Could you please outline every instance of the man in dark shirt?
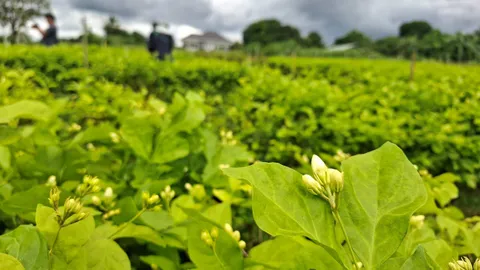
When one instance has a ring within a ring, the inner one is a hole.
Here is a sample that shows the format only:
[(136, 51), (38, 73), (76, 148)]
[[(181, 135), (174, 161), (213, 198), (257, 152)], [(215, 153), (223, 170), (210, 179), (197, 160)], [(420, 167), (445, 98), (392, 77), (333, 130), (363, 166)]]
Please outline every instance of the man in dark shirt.
[(166, 33), (158, 32), (157, 29), (158, 24), (153, 22), (153, 31), (150, 36), (148, 42), (148, 49), (152, 54), (157, 53), (158, 60), (165, 60), (165, 56), (169, 56), (173, 62), (173, 58), (172, 53), (174, 46), (174, 41), (172, 36)]
[(55, 23), (55, 19), (54, 15), (49, 13), (49, 14), (44, 15), (47, 20), (49, 26), (47, 30), (44, 30), (40, 28), (36, 23), (33, 27), (33, 28), (38, 30), (42, 35), (43, 36), (41, 42), (43, 44), (47, 46), (52, 46), (58, 43), (57, 34), (57, 29)]

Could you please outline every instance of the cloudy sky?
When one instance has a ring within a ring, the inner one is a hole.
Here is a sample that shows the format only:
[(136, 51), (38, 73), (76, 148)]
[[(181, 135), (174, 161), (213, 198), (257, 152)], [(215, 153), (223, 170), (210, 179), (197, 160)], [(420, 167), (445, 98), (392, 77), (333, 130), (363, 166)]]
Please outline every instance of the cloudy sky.
[(147, 34), (150, 30), (149, 22), (156, 20), (170, 23), (170, 30), (178, 41), (190, 34), (208, 30), (216, 31), (235, 41), (241, 40), (241, 32), (249, 24), (262, 18), (275, 18), (297, 27), (305, 34), (310, 31), (318, 31), (326, 41), (331, 42), (355, 27), (375, 38), (396, 34), (401, 23), (405, 21), (423, 19), (428, 21), (435, 27), (447, 32), (454, 32), (458, 31), (469, 32), (480, 28), (480, 0), (52, 0), (52, 8), (57, 16), (61, 37), (77, 36), (81, 30), (80, 21), (83, 16), (87, 16), (90, 25), (96, 33), (101, 34), (103, 25), (109, 15), (115, 15), (126, 29)]

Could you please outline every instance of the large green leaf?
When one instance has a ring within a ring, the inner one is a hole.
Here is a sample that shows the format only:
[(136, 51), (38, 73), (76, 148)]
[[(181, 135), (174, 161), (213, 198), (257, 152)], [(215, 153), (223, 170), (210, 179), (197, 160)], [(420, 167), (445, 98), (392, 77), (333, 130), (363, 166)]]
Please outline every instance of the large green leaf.
[(2, 168), (5, 170), (9, 170), (11, 166), (11, 154), (9, 148), (5, 146), (1, 146), (0, 144), (0, 168)]
[(190, 149), (189, 143), (186, 139), (179, 136), (163, 136), (163, 134), (159, 134), (157, 138), (155, 143), (155, 147), (154, 151), (152, 155), (152, 161), (159, 164), (163, 164), (188, 156)]
[(0, 270), (25, 270), (25, 269), (21, 263), (18, 260), (11, 256), (7, 254), (0, 253)]
[(43, 186), (34, 186), (34, 187), (26, 191), (16, 193), (6, 200), (1, 203), (1, 210), (10, 215), (21, 214), (31, 212), (35, 212), (38, 204), (48, 204), (48, 200), (50, 188)]
[(106, 140), (110, 140), (110, 133), (115, 132), (116, 132), (115, 128), (109, 124), (103, 124), (98, 126), (92, 127), (90, 127), (84, 131), (78, 133), (70, 143), (70, 147), (71, 146), (78, 144), (83, 144), (89, 142)]
[(251, 259), (254, 264), (260, 265), (260, 267), (254, 269), (327, 269), (331, 270), (346, 269), (341, 262), (341, 260), (335, 254), (331, 254), (330, 251), (302, 237), (291, 237), (279, 236), (272, 240), (266, 241), (252, 249), (249, 253), (249, 259)]
[(153, 265), (160, 266), (162, 270), (176, 270), (180, 269), (179, 265), (175, 262), (173, 261), (169, 258), (162, 256), (141, 256), (140, 259), (145, 263), (149, 265)]
[(51, 110), (47, 105), (43, 103), (38, 101), (28, 100), (23, 100), (16, 103), (6, 106), (0, 107), (0, 124), (7, 123), (14, 119), (18, 118), (22, 118), (38, 120), (47, 120), (51, 114)]
[(95, 223), (93, 217), (90, 215), (80, 221), (64, 227), (60, 228), (56, 220), (56, 213), (52, 208), (41, 205), (38, 205), (36, 213), (36, 222), (38, 230), (43, 234), (47, 241), (49, 248), (53, 248), (53, 260), (52, 264), (57, 267), (61, 268), (72, 263), (79, 254), (84, 246), (89, 240), (95, 228)]
[(340, 215), (345, 224), (346, 231), (355, 252), (366, 268), (371, 269), (380, 265), (393, 255), (402, 242), (407, 232), (409, 225), (409, 220), (413, 213), (426, 202), (427, 196), (423, 183), (417, 171), (398, 147), (388, 142), (380, 148), (370, 153), (353, 157), (343, 162), (343, 169), (345, 177), (345, 188), (342, 194), (339, 209)]
[[(124, 238), (133, 238), (149, 242), (156, 245), (161, 246), (165, 246), (165, 241), (158, 232), (154, 231), (152, 228), (145, 226), (137, 225), (129, 223), (126, 223), (120, 226), (116, 226), (109, 224), (104, 224), (96, 228), (92, 237), (94, 239), (112, 239), (112, 240)], [(124, 228), (120, 230), (120, 228)]]
[(8, 254), (14, 257), (20, 261), (26, 270), (49, 270), (49, 263), (47, 242), (44, 237), (38, 232), (36, 228), (30, 225), (21, 225), (16, 229), (4, 235), (0, 236), (0, 252)]
[(243, 168), (231, 168), (223, 170), (227, 175), (234, 178), (247, 180), (253, 187), (253, 212), (255, 220), (259, 227), (266, 232), (274, 236), (282, 235), (297, 236), (305, 236), (315, 240), (323, 245), (331, 247), (337, 247), (335, 236), (335, 229), (333, 217), (331, 213), (330, 206), (322, 199), (309, 193), (302, 183), (302, 176), (297, 172), (291, 169), (278, 164), (259, 162), (251, 166)]
[(100, 240), (90, 241), (85, 247), (87, 262), (87, 269), (92, 270), (127, 270), (131, 269), (130, 261), (127, 255), (119, 245), (115, 241), (107, 239), (98, 239)]
[(122, 137), (130, 146), (137, 155), (147, 160), (149, 159), (152, 151), (153, 145), (153, 141), (155, 134), (155, 129), (148, 118), (144, 117), (132, 117), (125, 120), (122, 124), (121, 133)]
[(441, 239), (439, 240), (435, 240), (422, 244), (429, 257), (438, 264), (441, 269), (448, 270), (449, 268), (448, 263), (457, 258), (458, 258), (458, 254), (448, 245), (448, 243)]
[(405, 270), (420, 270), (418, 269), (427, 270), (439, 270), (441, 269), (430, 257), (422, 246), (418, 246), (413, 255), (408, 258), (392, 258), (388, 260), (382, 265), (377, 269), (382, 270), (390, 270), (394, 269)]
[(163, 211), (148, 211), (144, 213), (140, 216), (140, 221), (147, 225), (155, 230), (159, 231), (164, 230), (174, 225), (174, 221), (170, 214), (168, 212), (161, 210)]

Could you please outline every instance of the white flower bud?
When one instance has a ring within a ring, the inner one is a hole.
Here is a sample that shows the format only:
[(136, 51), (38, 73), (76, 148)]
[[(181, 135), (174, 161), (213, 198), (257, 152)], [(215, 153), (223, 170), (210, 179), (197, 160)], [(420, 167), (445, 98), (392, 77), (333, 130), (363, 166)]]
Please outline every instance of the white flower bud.
[(361, 262), (356, 262), (354, 265), (354, 269), (362, 269), (363, 267), (363, 263)]
[(57, 185), (56, 178), (56, 176), (52, 175), (48, 178), (46, 185), (50, 187), (53, 187)]
[(213, 238), (217, 238), (219, 234), (218, 228), (216, 227), (215, 227), (211, 229), (211, 233), (210, 233)]
[(97, 196), (92, 196), (92, 203), (95, 205), (100, 205), (101, 203), (101, 199)]
[(424, 224), (425, 216), (423, 215), (418, 215), (416, 216), (412, 216), (410, 219), (410, 225), (418, 229), (422, 228)]
[(233, 229), (231, 225), (228, 223), (227, 222), (224, 226), (225, 231), (226, 231), (231, 234), (232, 232), (233, 234)]
[(160, 198), (159, 195), (155, 194), (153, 195), (148, 199), (148, 203), (151, 205), (156, 204), (158, 201), (159, 203)]
[(342, 191), (344, 187), (344, 180), (343, 173), (335, 169), (328, 169), (328, 173), (330, 181), (330, 187), (332, 191), (338, 193)]
[(315, 155), (313, 155), (311, 162), (311, 166), (314, 173), (324, 185), (327, 184), (328, 184), (328, 168), (321, 158), (319, 156)]
[(323, 193), (323, 189), (319, 182), (316, 181), (312, 176), (308, 175), (303, 175), (302, 178), (303, 182), (305, 186), (309, 192), (315, 195), (319, 195)]
[(192, 189), (192, 185), (190, 183), (186, 183), (185, 185), (185, 189), (188, 191), (190, 191)]
[(240, 241), (241, 237), (241, 235), (239, 231), (237, 230), (233, 232), (232, 236), (236, 241)]
[(240, 249), (245, 249), (246, 247), (246, 242), (242, 240), (241, 242), (240, 240), (238, 244)]
[(478, 258), (477, 258), (474, 264), (474, 270), (480, 270), (480, 259)]
[(113, 189), (111, 187), (107, 187), (104, 193), (104, 197), (109, 199), (113, 197)]

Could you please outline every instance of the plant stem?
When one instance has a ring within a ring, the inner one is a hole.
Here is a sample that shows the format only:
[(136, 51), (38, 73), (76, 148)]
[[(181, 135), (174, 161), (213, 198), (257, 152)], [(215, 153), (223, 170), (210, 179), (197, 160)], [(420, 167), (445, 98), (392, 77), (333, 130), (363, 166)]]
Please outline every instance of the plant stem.
[(49, 252), (49, 255), (52, 255), (53, 251), (54, 248), (57, 242), (60, 230), (61, 230), (62, 226), (60, 226), (57, 232), (53, 243), (51, 248)]
[(335, 210), (331, 212), (340, 225), (341, 228), (345, 238), (349, 251), (353, 264), (355, 264), (359, 261), (356, 258), (356, 257), (349, 239), (344, 225), (342, 220), (338, 212), (338, 210)]
[(115, 232), (109, 236), (109, 239), (112, 239), (113, 236), (119, 233), (123, 230), (128, 226), (128, 224), (132, 223), (144, 213), (144, 212), (148, 209), (144, 208), (140, 211), (132, 218), (127, 222), (121, 225), (116, 232)]

